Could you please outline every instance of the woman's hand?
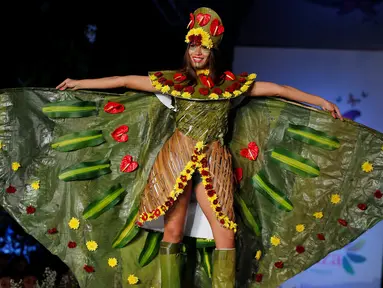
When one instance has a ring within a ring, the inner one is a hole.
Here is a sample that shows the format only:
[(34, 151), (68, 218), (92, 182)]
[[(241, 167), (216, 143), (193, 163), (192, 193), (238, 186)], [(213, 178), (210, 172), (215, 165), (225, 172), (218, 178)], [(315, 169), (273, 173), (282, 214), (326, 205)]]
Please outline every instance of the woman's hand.
[(339, 110), (339, 109), (336, 104), (333, 103), (324, 99), (323, 100), (323, 104), (322, 102), (321, 108), (325, 111), (329, 111), (334, 119), (338, 118), (343, 121), (343, 118)]
[(65, 80), (56, 87), (56, 89), (63, 90), (69, 89), (70, 90), (75, 90), (80, 89), (79, 84), (79, 80), (75, 80), (67, 78), (66, 80)]

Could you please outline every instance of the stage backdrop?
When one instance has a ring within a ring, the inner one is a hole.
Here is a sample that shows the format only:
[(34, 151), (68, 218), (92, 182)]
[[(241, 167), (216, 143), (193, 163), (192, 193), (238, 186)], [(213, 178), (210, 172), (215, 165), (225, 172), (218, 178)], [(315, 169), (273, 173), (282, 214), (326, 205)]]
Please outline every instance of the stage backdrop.
[[(381, 70), (383, 66), (383, 52), (328, 50), (237, 47), (235, 51), (233, 67), (234, 72), (238, 73), (245, 71), (257, 73), (259, 81), (269, 81), (281, 84), (289, 85), (307, 92), (321, 96), (337, 104), (344, 116), (383, 133), (383, 83), (381, 75)], [(360, 288), (381, 288), (383, 249), (383, 221), (379, 224), (342, 249), (332, 253), (312, 267), (284, 283), (280, 288)]]

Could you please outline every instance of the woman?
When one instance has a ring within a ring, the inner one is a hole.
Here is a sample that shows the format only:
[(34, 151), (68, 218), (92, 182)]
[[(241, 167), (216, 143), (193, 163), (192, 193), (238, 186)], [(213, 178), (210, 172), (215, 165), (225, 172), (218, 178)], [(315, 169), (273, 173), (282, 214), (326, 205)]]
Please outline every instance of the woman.
[[(179, 71), (162, 71), (152, 72), (147, 76), (128, 76), (78, 80), (67, 79), (55, 88), (61, 90), (125, 88), (169, 95), (174, 97), (176, 112), (177, 129), (161, 150), (154, 165), (142, 198), (137, 224), (142, 227), (146, 221), (151, 221), (164, 214), (164, 234), (161, 246), (162, 287), (181, 287), (179, 265), (176, 264), (179, 245), (183, 238), (185, 219), (193, 185), (197, 200), (211, 227), (216, 245), (213, 267), (213, 287), (235, 287), (235, 236), (236, 226), (233, 208), (234, 179), (230, 152), (223, 143), (228, 123), (228, 113), (233, 99), (241, 95), (256, 96), (279, 96), (290, 100), (302, 102), (317, 106), (331, 113), (332, 117), (342, 119), (341, 113), (336, 105), (318, 96), (306, 93), (292, 87), (266, 82), (254, 82), (255, 74), (248, 74), (235, 75), (229, 71), (222, 71), (219, 66), (218, 46), (222, 38), (224, 29), (220, 17), (209, 8), (199, 8), (190, 16), (189, 31), (186, 37), (187, 47), (184, 58), (185, 66)], [(208, 117), (210, 125), (205, 121)]]

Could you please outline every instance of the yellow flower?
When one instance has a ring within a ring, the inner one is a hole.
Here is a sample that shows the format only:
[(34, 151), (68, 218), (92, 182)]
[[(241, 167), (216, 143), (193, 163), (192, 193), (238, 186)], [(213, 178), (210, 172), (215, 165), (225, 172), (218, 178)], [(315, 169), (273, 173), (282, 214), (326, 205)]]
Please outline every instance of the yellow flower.
[(248, 85), (244, 85), (239, 89), (243, 92), (246, 92), (249, 88), (249, 86)]
[(185, 98), (190, 98), (191, 96), (192, 95), (188, 92), (183, 92), (181, 96)]
[(245, 85), (250, 85), (254, 82), (250, 80), (251, 81), (247, 81), (246, 80)]
[(154, 75), (150, 75), (149, 78), (150, 76), (150, 80), (154, 81), (155, 80), (158, 78)]
[(323, 217), (323, 212), (315, 212), (313, 215), (315, 218), (320, 219)]
[(362, 165), (362, 170), (365, 172), (371, 172), (373, 170), (373, 166), (369, 161), (365, 161)]
[(331, 203), (336, 204), (338, 204), (341, 200), (341, 198), (339, 194), (332, 194), (331, 197)]
[(236, 90), (232, 93), (236, 96), (240, 95), (243, 93), (239, 90)]
[(219, 96), (215, 93), (211, 93), (209, 96), (210, 99), (219, 99)]
[(37, 181), (33, 181), (31, 184), (32, 189), (34, 190), (38, 190), (40, 187), (40, 180), (35, 180)]
[(306, 227), (302, 224), (298, 224), (297, 226), (296, 224), (296, 231), (299, 232), (303, 232), (305, 228)]
[(118, 262), (116, 258), (109, 258), (108, 260), (108, 264), (110, 267), (114, 267), (117, 266)]
[(154, 81), (152, 81), (152, 86), (156, 87), (158, 85), (162, 85), (156, 80)]
[(202, 150), (204, 146), (204, 142), (202, 141), (200, 141), (196, 143), (195, 148), (199, 150), (198, 151)]
[(69, 227), (72, 229), (77, 229), (79, 228), (80, 222), (77, 218), (73, 217), (72, 217), (68, 223)]
[(197, 75), (201, 75), (202, 74), (208, 76), (210, 74), (210, 70), (208, 69), (199, 69), (201, 70), (197, 70), (196, 73)]
[(157, 84), (155, 87), (156, 90), (161, 91), (162, 87), (162, 85), (161, 84)]
[(256, 252), (255, 259), (260, 260), (260, 259), (262, 255), (262, 254), (261, 250), (259, 250)]
[(88, 250), (90, 251), (94, 251), (98, 248), (98, 244), (94, 241), (93, 240), (91, 241), (87, 241), (86, 244)]
[(163, 87), (162, 86), (161, 92), (163, 93), (167, 93), (170, 89), (171, 88), (167, 85)]
[(281, 245), (280, 244), (281, 240), (279, 240), (281, 239), (275, 236), (272, 236), (270, 240), (272, 245), (275, 246)]
[(252, 80), (256, 78), (258, 76), (254, 73), (250, 74), (247, 78), (247, 80)]
[(139, 279), (134, 274), (130, 274), (132, 275), (129, 275), (128, 279), (128, 283), (131, 285), (137, 284)]
[(213, 43), (208, 33), (201, 28), (193, 28), (187, 33), (185, 41), (186, 43), (190, 43), (189, 36), (194, 35), (201, 35), (202, 40), (201, 43), (204, 46), (209, 49), (213, 47)]
[(226, 98), (229, 98), (233, 95), (229, 92), (225, 91), (222, 95)]
[(182, 93), (176, 90), (173, 90), (171, 93), (172, 96), (180, 96), (181, 94)]
[(12, 165), (12, 170), (17, 171), (19, 167), (21, 167), (20, 163), (18, 162), (13, 162)]

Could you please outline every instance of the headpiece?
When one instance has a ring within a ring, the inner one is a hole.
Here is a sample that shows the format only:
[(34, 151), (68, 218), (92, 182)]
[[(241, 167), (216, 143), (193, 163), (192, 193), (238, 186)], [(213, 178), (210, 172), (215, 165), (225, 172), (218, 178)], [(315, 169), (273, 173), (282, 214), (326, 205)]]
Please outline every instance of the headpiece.
[(223, 36), (224, 31), (224, 27), (222, 23), (221, 19), (217, 13), (213, 10), (209, 8), (205, 7), (201, 7), (194, 11), (194, 13), (190, 13), (190, 20), (187, 28), (190, 29), (186, 36), (185, 43), (193, 43), (204, 46), (210, 49), (213, 48), (217, 48), (221, 41)]

